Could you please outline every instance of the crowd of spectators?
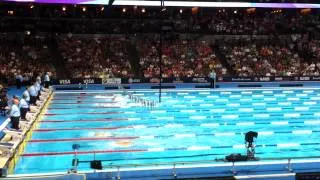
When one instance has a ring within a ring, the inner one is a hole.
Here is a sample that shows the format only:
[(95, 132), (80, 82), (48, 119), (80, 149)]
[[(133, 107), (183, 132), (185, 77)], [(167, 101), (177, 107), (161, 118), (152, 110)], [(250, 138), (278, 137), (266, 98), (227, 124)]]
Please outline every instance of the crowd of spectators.
[[(131, 9), (132, 17), (129, 17), (129, 10), (114, 18), (102, 19), (94, 13), (91, 19), (85, 17), (72, 19), (66, 18), (71, 11), (65, 11), (65, 16), (61, 16), (61, 21), (47, 21), (53, 26), (47, 26), (54, 31), (58, 30), (93, 34), (100, 33), (109, 35), (59, 35), (51, 35), (52, 40), (57, 40), (58, 53), (71, 78), (78, 78), (109, 77), (112, 71), (112, 76), (129, 78), (141, 75), (146, 78), (159, 77), (160, 73), (160, 48), (159, 33), (162, 29), (164, 34), (171, 34), (175, 36), (163, 40), (161, 49), (162, 57), (162, 74), (163, 78), (206, 77), (213, 70), (220, 76), (293, 76), (297, 75), (314, 76), (320, 75), (320, 42), (316, 36), (320, 37), (320, 17), (309, 9), (299, 10), (282, 10), (278, 9), (266, 10), (252, 8), (246, 9), (234, 9), (226, 8), (214, 9), (210, 12), (193, 8), (189, 15), (182, 8), (180, 12), (173, 13), (168, 9), (163, 14), (163, 21), (160, 20), (159, 11), (145, 9), (141, 13), (139, 8)], [(11, 39), (0, 37), (0, 81), (6, 82), (10, 79), (20, 78), (27, 82), (41, 72), (51, 71), (51, 76), (55, 77), (55, 70), (52, 64), (52, 56), (58, 56), (50, 51), (47, 39), (33, 38), (27, 36)], [(137, 49), (138, 68), (135, 63), (131, 53)], [(219, 35), (230, 35), (237, 40), (225, 41), (226, 36)], [(44, 23), (33, 19), (36, 28)], [(213, 36), (222, 41), (215, 44)], [(288, 36), (283, 40), (279, 40), (279, 36)], [(78, 13), (82, 14), (89, 14), (89, 10)], [(249, 39), (241, 39), (248, 34)], [(19, 18), (13, 18), (12, 21), (19, 21)]]
[[(223, 67), (210, 46), (210, 44), (203, 40), (190, 40), (176, 39), (174, 40), (164, 40), (162, 43), (162, 77), (166, 78), (170, 78), (174, 77), (176, 78), (193, 77), (207, 77), (213, 69), (219, 76), (227, 76), (227, 69)], [(160, 72), (159, 61), (160, 58), (159, 53), (160, 40), (148, 40), (142, 40), (138, 41), (138, 49), (140, 52), (140, 64), (143, 70), (143, 74), (145, 78), (159, 77)]]
[(71, 35), (65, 37), (60, 37), (58, 41), (61, 54), (65, 62), (66, 67), (70, 71), (73, 78), (84, 78), (101, 77), (109, 74), (110, 69), (115, 77), (131, 77), (132, 75), (131, 67), (128, 58), (128, 54), (126, 45), (125, 41), (120, 39), (114, 38), (76, 38)]
[(39, 75), (39, 72), (50, 72), (52, 76), (55, 76), (55, 69), (52, 64), (48, 47), (45, 40), (37, 39), (14, 39), (0, 38), (0, 81), (5, 84), (9, 83), (16, 78), (22, 79), (23, 84), (29, 82), (34, 78)]
[(6, 107), (8, 106), (7, 89), (7, 87), (5, 87), (0, 81), (0, 115), (1, 113), (4, 117), (6, 111)]
[(305, 76), (319, 76), (320, 74), (320, 40), (312, 40), (305, 44), (303, 51), (307, 54), (308, 54), (309, 59), (302, 64), (302, 67), (301, 74)]
[[(212, 44), (205, 40), (195, 40), (195, 38), (181, 38), (177, 36), (174, 38), (165, 38), (162, 42), (162, 78), (169, 78), (202, 77), (207, 77), (211, 71), (215, 71), (218, 76), (230, 76), (230, 75), (243, 77), (256, 76), (320, 76), (320, 40), (312, 40), (306, 35), (293, 34), (290, 36), (283, 36), (283, 38), (251, 39), (252, 38), (230, 39), (224, 39), (215, 41), (218, 46)], [(113, 77), (124, 77), (128, 78), (137, 77), (131, 66), (129, 58), (129, 41), (122, 36), (114, 37), (90, 38), (66, 36), (59, 36), (57, 40), (59, 49), (67, 70), (71, 72), (71, 78), (92, 78), (97, 77), (101, 78), (110, 77), (110, 71)], [(0, 72), (1, 82), (7, 84), (9, 79), (13, 80), (17, 78), (22, 79), (22, 82), (27, 82), (39, 74), (39, 72), (51, 72), (50, 74), (54, 79), (55, 71), (52, 64), (46, 41), (40, 41), (31, 45), (28, 43), (20, 43), (15, 41), (2, 39), (0, 44), (1, 48), (0, 53)], [(142, 77), (147, 78), (159, 77), (160, 73), (159, 60), (160, 41), (158, 36), (136, 36), (130, 38), (135, 40), (136, 47), (138, 52), (140, 69), (135, 69), (142, 73)], [(218, 50), (221, 56), (215, 55)]]
[(287, 46), (283, 43), (276, 41), (262, 40), (258, 40), (254, 41), (249, 39), (243, 40), (235, 40), (225, 43), (221, 48), (226, 57), (227, 62), (229, 63), (238, 76), (244, 77), (257, 76), (289, 76), (300, 75), (300, 67), (301, 59), (298, 53), (294, 50), (294, 46)]
[(258, 76), (320, 76), (320, 62), (319, 64), (320, 57), (320, 45), (318, 40), (309, 40), (307, 35), (292, 34), (291, 37), (273, 39), (255, 40), (249, 38), (245, 39), (237, 39), (221, 42), (220, 50), (224, 55), (228, 64), (229, 64), (237, 76), (243, 77)]

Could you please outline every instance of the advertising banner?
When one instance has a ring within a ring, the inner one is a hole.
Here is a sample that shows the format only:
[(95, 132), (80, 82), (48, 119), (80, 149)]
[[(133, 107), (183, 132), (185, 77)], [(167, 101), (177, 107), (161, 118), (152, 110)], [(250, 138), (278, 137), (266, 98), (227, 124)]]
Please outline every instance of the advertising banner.
[[(78, 84), (106, 84), (110, 85), (119, 84), (126, 84), (147, 83), (160, 83), (160, 79), (158, 78), (109, 78), (105, 79), (97, 78), (88, 78), (80, 79), (82, 78), (77, 78), (75, 79), (67, 79), (53, 80), (52, 83), (55, 84), (61, 85)], [(282, 76), (284, 77), (278, 76), (280, 77), (217, 77), (217, 82), (272, 82), (295, 81), (320, 81), (320, 76), (294, 76), (296, 77)], [(162, 83), (208, 83), (210, 82), (210, 78), (206, 77), (192, 77), (188, 78), (164, 78), (162, 79)]]

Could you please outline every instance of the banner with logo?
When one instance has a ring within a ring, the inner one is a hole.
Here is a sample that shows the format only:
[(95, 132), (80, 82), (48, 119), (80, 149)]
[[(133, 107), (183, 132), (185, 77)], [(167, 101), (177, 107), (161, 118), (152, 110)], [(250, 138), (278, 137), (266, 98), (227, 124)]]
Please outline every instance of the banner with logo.
[(218, 77), (217, 80), (219, 82), (273, 82), (292, 81), (320, 81), (320, 76), (281, 76), (277, 77)]
[[(105, 79), (97, 78), (76, 78), (74, 79), (66, 79), (52, 80), (52, 83), (58, 85), (81, 84), (107, 84), (111, 85), (118, 84), (125, 84), (148, 83), (160, 83), (160, 78), (109, 78)], [(295, 81), (320, 81), (320, 76), (297, 76), (293, 77), (285, 76), (281, 76), (277, 77), (217, 77), (217, 82), (272, 82)], [(209, 83), (211, 78), (205, 77), (191, 77), (189, 78), (163, 78), (161, 82), (164, 83)]]
[(122, 82), (121, 78), (107, 78), (102, 80), (104, 81), (101, 83), (106, 84), (121, 84)]
[(102, 79), (100, 78), (76, 78), (72, 79), (65, 79), (53, 80), (52, 83), (54, 84), (61, 85), (78, 84), (102, 84)]

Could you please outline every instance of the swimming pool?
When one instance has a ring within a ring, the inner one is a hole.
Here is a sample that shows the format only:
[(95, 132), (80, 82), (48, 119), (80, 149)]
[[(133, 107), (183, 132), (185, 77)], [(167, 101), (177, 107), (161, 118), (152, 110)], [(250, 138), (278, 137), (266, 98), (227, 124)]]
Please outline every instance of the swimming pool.
[[(202, 161), (220, 159), (232, 153), (247, 153), (244, 144), (244, 133), (253, 129), (259, 133), (257, 140), (256, 156), (262, 159), (267, 158), (288, 158), (318, 156), (320, 146), (320, 108), (319, 104), (320, 96), (320, 89), (314, 88), (289, 88), (283, 89), (277, 88), (275, 89), (228, 89), (208, 90), (163, 90), (161, 105), (153, 108), (144, 107), (127, 99), (127, 96), (119, 91), (105, 91), (55, 92), (46, 112), (39, 123), (39, 127), (33, 131), (32, 138), (28, 143), (15, 168), (15, 174), (58, 172), (65, 172), (72, 167), (72, 161), (74, 157), (73, 144), (79, 144), (78, 157), (80, 161), (79, 170), (89, 170), (91, 159), (102, 160), (103, 166), (113, 165), (163, 163), (186, 161)], [(131, 93), (144, 99), (157, 100), (157, 91), (147, 90), (138, 90)]]

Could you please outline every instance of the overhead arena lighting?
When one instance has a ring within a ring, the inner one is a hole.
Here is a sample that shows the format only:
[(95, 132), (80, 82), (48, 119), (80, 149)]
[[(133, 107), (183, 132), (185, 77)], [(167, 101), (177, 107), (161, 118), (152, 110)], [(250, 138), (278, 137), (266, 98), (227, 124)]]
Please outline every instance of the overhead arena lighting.
[[(238, 2), (212, 2), (178, 1), (165, 1), (164, 4), (167, 7), (230, 7), (235, 8), (233, 7), (254, 8), (320, 8), (320, 4), (293, 3), (260, 3)], [(66, 4), (91, 4), (108, 5), (110, 0), (6, 0), (4, 1), (19, 2), (24, 2), (43, 3)], [(162, 1), (154, 1), (132, 0), (114, 0), (113, 5), (126, 6), (130, 5), (135, 6), (160, 6)]]

